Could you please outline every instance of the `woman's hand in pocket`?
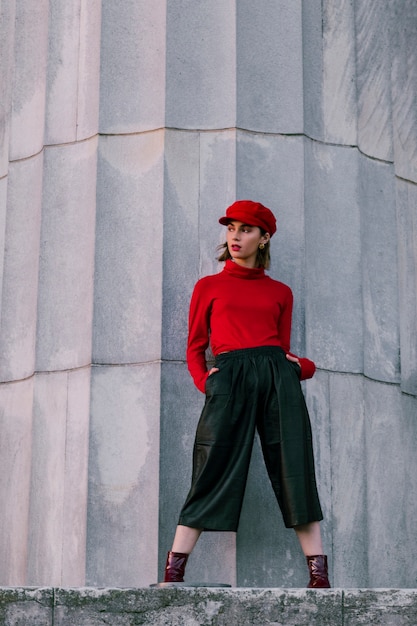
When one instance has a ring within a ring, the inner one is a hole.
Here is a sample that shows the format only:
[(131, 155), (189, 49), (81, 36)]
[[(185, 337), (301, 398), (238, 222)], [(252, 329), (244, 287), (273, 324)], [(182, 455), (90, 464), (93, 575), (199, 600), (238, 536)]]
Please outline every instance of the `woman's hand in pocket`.
[(300, 364), (300, 363), (298, 358), (293, 356), (288, 353), (287, 352), (286, 357), (287, 359), (292, 362), (295, 363), (301, 367)]

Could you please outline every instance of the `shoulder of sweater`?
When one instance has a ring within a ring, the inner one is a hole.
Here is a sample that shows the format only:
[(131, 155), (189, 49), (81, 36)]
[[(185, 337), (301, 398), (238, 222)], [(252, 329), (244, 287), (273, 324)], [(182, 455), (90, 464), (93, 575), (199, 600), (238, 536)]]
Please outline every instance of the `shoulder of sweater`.
[(219, 273), (208, 275), (202, 277), (195, 283), (195, 287), (201, 286), (208, 285), (214, 282), (217, 282), (222, 275), (222, 272), (219, 272)]
[(267, 279), (268, 277), (272, 283), (280, 289), (287, 292), (292, 294), (292, 291), (290, 287), (286, 284), (276, 279), (275, 279), (268, 275), (265, 275)]

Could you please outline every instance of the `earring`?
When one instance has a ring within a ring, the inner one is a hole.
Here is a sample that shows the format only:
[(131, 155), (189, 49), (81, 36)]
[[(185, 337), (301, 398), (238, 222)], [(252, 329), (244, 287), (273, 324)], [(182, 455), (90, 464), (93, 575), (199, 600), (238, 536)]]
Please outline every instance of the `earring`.
[(265, 248), (265, 244), (264, 243), (260, 243), (259, 245), (259, 249), (262, 250)]

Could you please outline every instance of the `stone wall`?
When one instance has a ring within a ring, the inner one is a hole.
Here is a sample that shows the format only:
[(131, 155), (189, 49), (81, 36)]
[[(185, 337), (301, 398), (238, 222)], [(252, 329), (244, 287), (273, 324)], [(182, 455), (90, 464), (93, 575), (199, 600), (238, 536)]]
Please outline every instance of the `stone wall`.
[[(217, 271), (214, 250), (224, 235), (216, 220), (234, 198), (256, 198), (278, 214), (271, 275), (291, 285), (295, 298), (293, 350), (314, 359), (319, 371), (304, 387), (314, 429), (318, 480), (325, 514), (324, 537), (335, 586), (417, 586), (417, 548), (413, 539), (417, 505), (417, 52), (417, 6), (413, 0), (260, 0), (189, 0), (115, 3), (110, 0), (11, 0), (0, 2), (0, 259), (1, 312), (0, 351), (0, 585), (141, 586), (157, 581), (190, 480), (192, 440), (203, 397), (193, 386), (184, 362), (187, 309), (192, 287), (199, 276)], [(203, 581), (218, 580), (243, 586), (305, 586), (305, 566), (293, 532), (285, 530), (270, 490), (257, 441), (238, 535), (206, 533), (190, 560), (189, 577)]]
[(0, 618), (2, 626), (95, 626), (111, 625), (134, 626), (227, 626), (232, 623), (241, 626), (264, 626), (270, 624), (281, 626), (352, 626), (384, 625), (409, 626), (416, 623), (417, 616), (417, 590), (370, 590), (352, 589), (348, 590), (268, 589), (176, 588), (154, 589), (133, 588), (121, 589), (68, 589), (43, 587), (45, 588), (0, 588)]

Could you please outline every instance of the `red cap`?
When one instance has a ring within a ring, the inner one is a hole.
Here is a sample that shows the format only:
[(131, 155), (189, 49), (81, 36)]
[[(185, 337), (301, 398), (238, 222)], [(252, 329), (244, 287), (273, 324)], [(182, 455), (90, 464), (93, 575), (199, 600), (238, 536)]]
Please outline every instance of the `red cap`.
[(260, 203), (249, 200), (240, 200), (235, 202), (227, 208), (225, 216), (220, 218), (219, 221), (221, 224), (225, 225), (234, 220), (242, 222), (248, 225), (257, 226), (268, 232), (271, 237), (276, 231), (276, 221), (275, 217), (271, 211)]

